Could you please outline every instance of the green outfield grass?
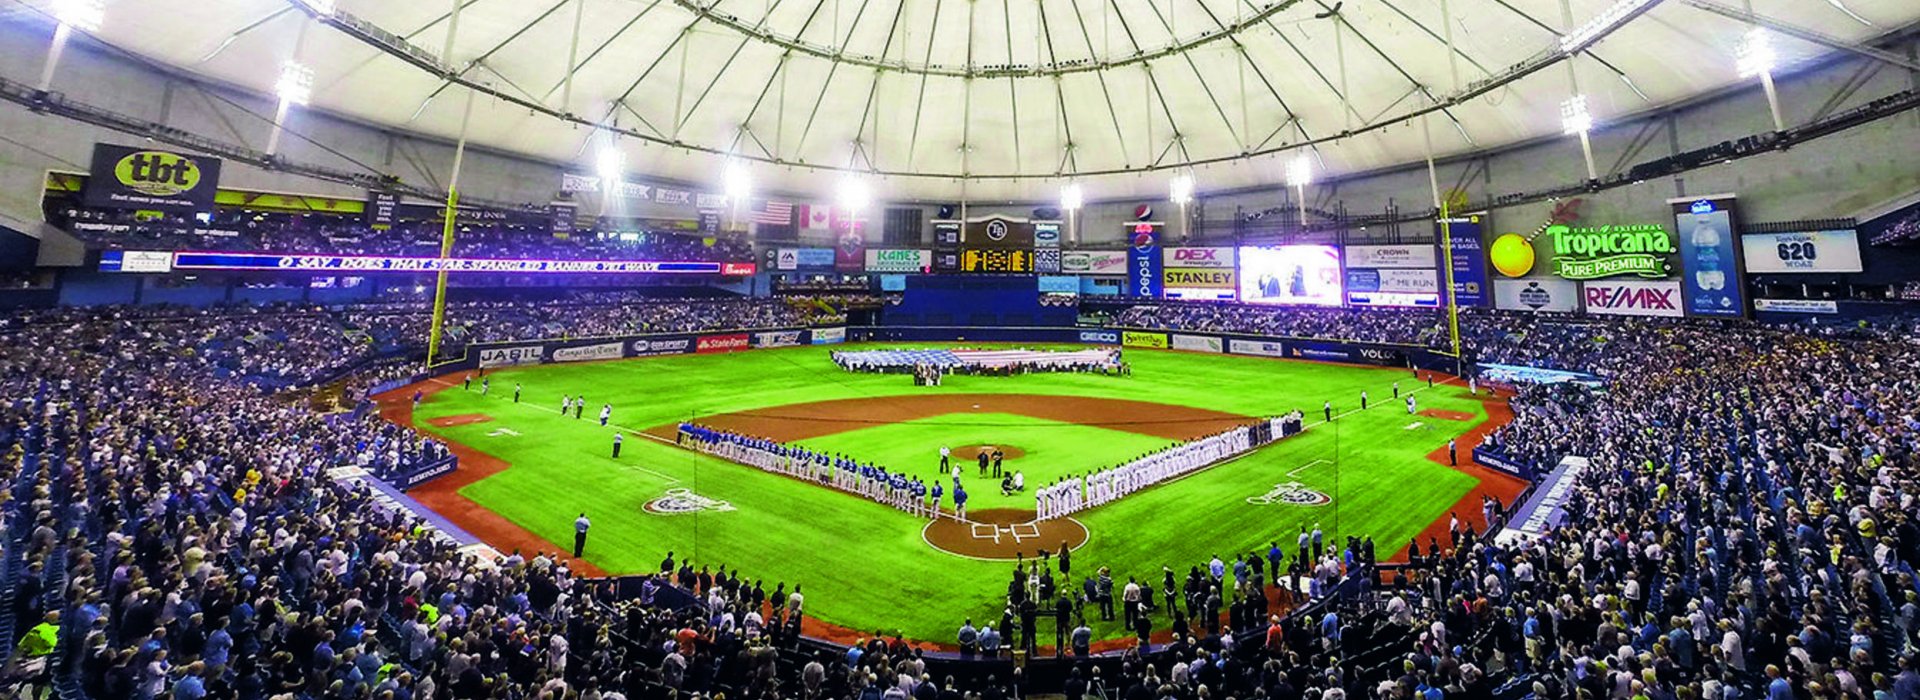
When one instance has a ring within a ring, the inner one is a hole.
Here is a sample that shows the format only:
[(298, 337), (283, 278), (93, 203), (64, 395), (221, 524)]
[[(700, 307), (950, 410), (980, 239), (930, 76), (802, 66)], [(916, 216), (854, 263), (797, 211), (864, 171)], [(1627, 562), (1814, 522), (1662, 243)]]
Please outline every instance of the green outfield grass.
[[(1071, 474), (1081, 474), (1125, 462), (1137, 456), (1169, 446), (1170, 440), (1135, 433), (1010, 414), (964, 413), (903, 422), (803, 440), (800, 444), (831, 454), (855, 455), (861, 460), (904, 469), (906, 473), (930, 481), (938, 474), (938, 446), (992, 445), (1020, 448), (1024, 455), (1004, 462), (1005, 470), (1023, 472), (1029, 492), (1003, 496), (993, 480), (979, 478), (976, 461), (956, 460), (963, 473), (963, 482), (970, 493), (970, 508), (1035, 508), (1031, 489)], [(930, 435), (941, 436), (938, 444), (924, 441)]]
[[(940, 387), (913, 387), (904, 375), (849, 375), (828, 362), (825, 348), (800, 348), (524, 368), (495, 371), (490, 397), (455, 388), (433, 395), (416, 411), (416, 419), (484, 412), (494, 421), (446, 428), (420, 427), (500, 458), (513, 467), (463, 489), (463, 494), (562, 548), (570, 546), (574, 515), (586, 510), (596, 522), (587, 558), (614, 574), (652, 571), (668, 549), (699, 564), (726, 564), (767, 582), (804, 583), (811, 615), (858, 630), (899, 630), (914, 638), (948, 642), (964, 617), (997, 620), (1010, 563), (977, 561), (934, 550), (921, 539), (921, 520), (859, 498), (642, 439), (628, 439), (621, 460), (608, 458), (612, 431), (596, 424), (598, 406), (611, 402), (617, 427), (641, 430), (698, 416), (834, 399), (939, 393), (1003, 393), (1131, 399), (1258, 416), (1304, 409), (1310, 425), (1319, 421), (1321, 401), (1333, 400), (1337, 412), (1356, 410), (1361, 389), (1371, 392), (1374, 406), (1232, 462), (1079, 515), (1093, 537), (1076, 555), (1076, 573), (1110, 565), (1121, 580), (1130, 574), (1157, 579), (1162, 566), (1179, 568), (1292, 540), (1300, 528), (1320, 524), (1331, 536), (1371, 535), (1384, 556), (1447, 511), (1476, 481), (1424, 457), (1475, 424), (1411, 416), (1390, 397), (1393, 382), (1419, 393), (1420, 407), (1486, 415), (1462, 387), (1423, 388), (1404, 370), (1351, 367), (1257, 358), (1128, 349), (1134, 376), (1034, 375), (1000, 378), (953, 376)], [(939, 417), (815, 437), (808, 444), (930, 476), (938, 446), (1004, 442), (1029, 450), (1029, 456), (1008, 464), (1028, 470), (1029, 486), (1046, 482), (1039, 470), (1082, 471), (1163, 446), (1164, 439), (1020, 416), (967, 414), (965, 422)], [(735, 510), (674, 516), (650, 515), (641, 506), (675, 487), (729, 502)], [(1315, 507), (1247, 502), (1291, 481), (1332, 496), (1332, 504)], [(557, 415), (561, 394), (587, 396), (585, 419)], [(1032, 508), (1030, 496), (975, 503)], [(1121, 635), (1115, 623), (1093, 623), (1102, 637)], [(1000, 499), (997, 490), (969, 486), (977, 498)], [(522, 404), (509, 401), (515, 382), (523, 385)]]

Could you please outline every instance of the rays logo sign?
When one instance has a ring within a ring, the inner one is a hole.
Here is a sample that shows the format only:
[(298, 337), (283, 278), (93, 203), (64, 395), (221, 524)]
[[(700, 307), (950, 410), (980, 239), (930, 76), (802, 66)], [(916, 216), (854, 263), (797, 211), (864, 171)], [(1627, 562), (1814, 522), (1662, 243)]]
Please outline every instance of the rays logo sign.
[(1287, 505), (1309, 507), (1323, 506), (1331, 503), (1332, 498), (1323, 492), (1311, 489), (1298, 481), (1280, 483), (1264, 494), (1246, 498), (1246, 502), (1253, 505)]
[(642, 508), (646, 513), (654, 515), (683, 515), (702, 511), (721, 512), (731, 512), (737, 509), (729, 502), (701, 496), (686, 488), (675, 488), (667, 491), (661, 496), (645, 503)]

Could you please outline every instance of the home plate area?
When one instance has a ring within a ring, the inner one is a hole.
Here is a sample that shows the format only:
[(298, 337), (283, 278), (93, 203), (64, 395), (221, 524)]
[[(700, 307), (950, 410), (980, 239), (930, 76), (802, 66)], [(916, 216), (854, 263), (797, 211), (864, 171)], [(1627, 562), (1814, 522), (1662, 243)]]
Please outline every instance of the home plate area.
[(1001, 543), (1003, 535), (1010, 538), (1014, 544), (1018, 544), (1025, 540), (1038, 540), (1040, 536), (1040, 529), (1034, 523), (1024, 523), (1009, 525), (999, 525), (983, 523), (973, 523), (972, 527), (974, 539), (991, 540), (997, 544)]
[(1085, 544), (1089, 536), (1087, 528), (1076, 520), (1069, 518), (1034, 522), (1034, 511), (1011, 509), (992, 509), (970, 512), (966, 522), (945, 516), (930, 522), (923, 528), (923, 539), (936, 549), (971, 558), (1012, 560), (1056, 553), (1063, 547), (1073, 549)]

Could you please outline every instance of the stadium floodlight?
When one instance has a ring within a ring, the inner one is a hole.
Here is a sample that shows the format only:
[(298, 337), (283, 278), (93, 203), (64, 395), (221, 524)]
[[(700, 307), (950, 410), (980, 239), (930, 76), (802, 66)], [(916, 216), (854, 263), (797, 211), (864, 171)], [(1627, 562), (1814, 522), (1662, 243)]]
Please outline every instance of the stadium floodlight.
[(612, 193), (614, 185), (621, 179), (624, 169), (624, 157), (616, 140), (601, 148), (596, 157), (596, 174), (602, 179), (604, 191)]
[(58, 22), (68, 27), (88, 32), (97, 32), (103, 24), (106, 10), (104, 0), (56, 0), (53, 6), (53, 13)]
[(843, 208), (853, 212), (866, 208), (870, 203), (871, 196), (865, 182), (855, 176), (848, 176), (839, 183), (837, 195), (837, 203)]
[(1742, 78), (1752, 78), (1771, 73), (1776, 66), (1777, 56), (1771, 42), (1770, 33), (1763, 28), (1756, 27), (1745, 34), (1736, 52), (1736, 61), (1739, 73)]
[(306, 105), (310, 102), (314, 80), (313, 69), (297, 61), (289, 60), (283, 64), (278, 81), (275, 86), (275, 92), (282, 101), (289, 104)]
[(1594, 124), (1592, 116), (1589, 110), (1587, 96), (1580, 94), (1567, 98), (1561, 105), (1561, 113), (1563, 130), (1566, 135), (1580, 135), (1588, 133), (1592, 128)]
[(1312, 183), (1312, 170), (1311, 161), (1305, 154), (1301, 154), (1288, 164), (1286, 174), (1287, 183), (1290, 187), (1299, 188), (1304, 188)]
[(1174, 177), (1170, 182), (1170, 201), (1183, 206), (1192, 200), (1195, 186), (1193, 177), (1188, 174), (1181, 174)]
[(1657, 0), (1618, 0), (1600, 13), (1561, 37), (1558, 44), (1562, 51), (1568, 53), (1576, 52), (1585, 48), (1601, 36), (1615, 29), (1651, 6)]
[(1081, 209), (1084, 204), (1084, 195), (1079, 183), (1070, 183), (1060, 188), (1060, 205), (1062, 209), (1071, 212)]
[(730, 204), (738, 204), (747, 200), (750, 196), (752, 189), (752, 180), (751, 175), (743, 165), (737, 162), (729, 162), (726, 166), (723, 182), (724, 193)]

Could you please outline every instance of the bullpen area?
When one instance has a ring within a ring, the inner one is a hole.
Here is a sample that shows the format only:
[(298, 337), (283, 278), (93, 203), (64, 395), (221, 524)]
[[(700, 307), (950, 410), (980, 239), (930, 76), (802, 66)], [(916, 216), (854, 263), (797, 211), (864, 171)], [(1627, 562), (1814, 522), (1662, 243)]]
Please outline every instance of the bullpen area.
[[(962, 620), (998, 621), (1015, 561), (1072, 549), (1074, 585), (1104, 565), (1117, 581), (1159, 582), (1164, 566), (1177, 572), (1280, 545), (1291, 557), (1300, 530), (1321, 527), (1329, 541), (1371, 536), (1382, 559), (1394, 559), (1412, 537), (1445, 533), (1450, 511), (1477, 512), (1479, 494), (1517, 492), (1517, 483), (1470, 464), (1471, 446), (1507, 414), (1499, 399), (1411, 370), (1132, 348), (1123, 351), (1129, 373), (1059, 372), (1000, 376), (948, 375), (936, 386), (918, 386), (910, 375), (847, 372), (820, 346), (496, 369), (469, 384), (464, 373), (428, 381), (418, 406), (390, 399), (386, 415), (457, 444), (462, 468), (411, 493), (503, 551), (572, 551), (575, 518), (584, 512), (593, 522), (581, 569), (612, 574), (654, 573), (668, 554), (699, 567), (724, 565), (765, 577), (763, 586), (810, 592), (807, 633), (849, 642), (878, 628), (919, 640), (950, 643)], [(1065, 517), (1035, 521), (1035, 490), (1167, 447), (1297, 410), (1304, 414), (1305, 432)], [(968, 494), (968, 517), (960, 519), (948, 494), (938, 515), (901, 509), (821, 482), (696, 452), (679, 445), (678, 425), (689, 422), (878, 466), (924, 483), (960, 484)], [(948, 343), (838, 345), (834, 350), (950, 348)], [(1119, 623), (1089, 617), (1100, 639), (1126, 636)], [(1457, 440), (1458, 467), (1450, 466), (1448, 441)], [(1016, 472), (1024, 489), (1004, 488)], [(984, 471), (975, 455), (991, 456)]]

